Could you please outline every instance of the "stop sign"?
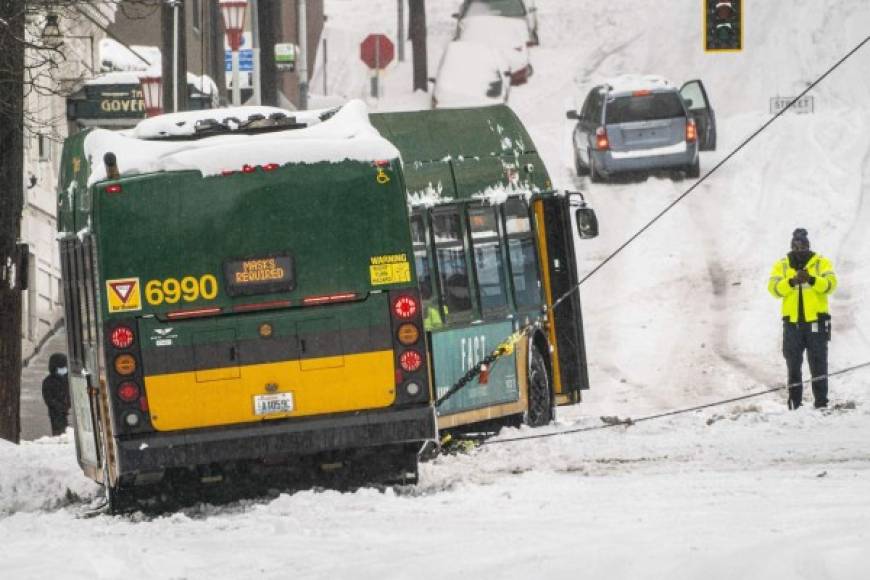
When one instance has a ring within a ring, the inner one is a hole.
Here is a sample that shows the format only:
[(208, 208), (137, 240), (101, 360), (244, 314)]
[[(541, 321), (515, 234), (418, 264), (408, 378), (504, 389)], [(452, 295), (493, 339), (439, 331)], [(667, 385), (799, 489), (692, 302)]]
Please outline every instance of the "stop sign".
[(394, 45), (386, 35), (382, 34), (371, 34), (364, 39), (360, 46), (360, 58), (370, 69), (383, 69), (394, 59)]

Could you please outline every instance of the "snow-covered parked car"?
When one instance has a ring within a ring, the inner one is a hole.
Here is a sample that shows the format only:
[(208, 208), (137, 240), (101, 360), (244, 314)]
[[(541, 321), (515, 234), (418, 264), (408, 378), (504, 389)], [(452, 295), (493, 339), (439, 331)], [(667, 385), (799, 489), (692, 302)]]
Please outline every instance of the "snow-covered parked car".
[(529, 46), (530, 39), (528, 30), (523, 22), (517, 19), (498, 16), (482, 15), (484, 16), (470, 16), (460, 21), (459, 40), (490, 46), (500, 51), (507, 62), (511, 71), (511, 85), (525, 84), (532, 73)]
[(531, 45), (539, 45), (537, 10), (533, 2), (521, 0), (464, 0), (458, 12), (451, 15), (458, 20), (456, 34), (459, 38), (461, 24), (463, 20), (470, 17), (488, 15), (516, 19), (526, 24)]
[(509, 65), (500, 52), (487, 46), (464, 41), (452, 41), (446, 48), (440, 62), (434, 86), (432, 102), (433, 108), (458, 108), (498, 104), (507, 102), (510, 88), (510, 70)]
[(578, 175), (589, 175), (592, 181), (599, 181), (618, 173), (667, 169), (683, 171), (690, 177), (700, 176), (699, 151), (715, 150), (716, 138), (715, 115), (702, 82), (696, 79), (685, 83), (680, 90), (662, 77), (647, 75), (626, 75), (591, 88), (580, 109), (567, 111), (567, 117), (577, 121), (573, 134), (573, 142), (575, 166)]

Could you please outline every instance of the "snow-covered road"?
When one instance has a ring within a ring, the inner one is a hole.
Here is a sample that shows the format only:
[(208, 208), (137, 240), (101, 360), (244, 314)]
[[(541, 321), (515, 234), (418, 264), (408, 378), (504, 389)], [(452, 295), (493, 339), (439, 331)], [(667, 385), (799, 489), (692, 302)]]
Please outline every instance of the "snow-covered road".
[[(823, 414), (807, 407), (788, 413), (780, 395), (635, 425), (519, 443), (488, 445), (468, 455), (445, 456), (423, 466), (419, 487), (393, 490), (309, 491), (217, 508), (202, 505), (167, 517), (76, 517), (82, 504), (99, 493), (80, 473), (67, 437), (13, 447), (0, 442), (0, 578), (439, 578), (459, 576), (491, 578), (864, 579), (870, 566), (870, 377), (866, 370), (832, 380), (832, 402), (852, 407)], [(813, 92), (816, 113), (783, 117), (583, 287), (592, 388), (584, 404), (561, 410), (554, 430), (600, 424), (599, 415), (639, 416), (751, 392), (785, 379), (777, 304), (766, 292), (767, 269), (787, 250), (792, 229), (806, 226), (814, 248), (835, 260), (842, 286), (831, 301), (835, 327), (830, 360), (832, 370), (869, 360), (870, 275), (870, 49), (863, 50)], [(870, 32), (870, 5), (864, 0), (796, 0), (747, 4), (746, 51), (737, 55), (706, 55), (701, 51), (699, 3), (652, 3), (647, 0), (538, 0), (542, 45), (533, 50), (534, 77), (511, 93), (511, 103), (530, 130), (560, 188), (582, 188), (599, 213), (602, 237), (582, 244), (582, 267), (589, 270), (691, 184), (656, 177), (628, 183), (594, 185), (573, 176), (566, 111), (598, 81), (627, 72), (659, 73), (677, 82), (701, 77), (706, 84), (719, 119), (719, 152), (701, 157), (705, 171), (769, 118), (769, 98), (795, 95)], [(367, 76), (355, 60), (340, 53), (371, 31), (393, 32), (395, 0), (328, 0), (332, 90), (354, 97), (365, 95)], [(430, 1), (428, 11), (432, 67), (453, 30), (456, 1)], [(410, 94), (410, 68), (407, 62), (388, 71), (383, 109), (427, 103), (426, 97)]]

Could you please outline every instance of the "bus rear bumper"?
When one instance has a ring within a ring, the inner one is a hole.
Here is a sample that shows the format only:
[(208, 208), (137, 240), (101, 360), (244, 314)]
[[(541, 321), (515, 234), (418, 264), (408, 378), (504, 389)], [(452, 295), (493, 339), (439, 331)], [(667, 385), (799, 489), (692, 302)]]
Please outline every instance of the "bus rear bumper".
[(283, 457), (312, 455), (323, 452), (379, 446), (418, 443), (437, 439), (437, 427), (433, 408), (428, 406), (398, 410), (363, 412), (325, 418), (289, 420), (272, 423), (204, 429), (181, 433), (155, 433), (117, 441), (118, 474), (122, 477), (140, 473), (218, 463)]

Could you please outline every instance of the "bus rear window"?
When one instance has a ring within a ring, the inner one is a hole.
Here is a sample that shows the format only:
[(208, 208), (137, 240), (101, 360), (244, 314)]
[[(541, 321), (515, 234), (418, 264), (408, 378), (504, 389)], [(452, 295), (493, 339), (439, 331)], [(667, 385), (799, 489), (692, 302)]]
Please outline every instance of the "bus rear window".
[(679, 117), (685, 117), (686, 114), (676, 92), (668, 92), (666, 93), (655, 93), (639, 96), (621, 96), (608, 101), (606, 108), (606, 124), (613, 124), (664, 119)]

